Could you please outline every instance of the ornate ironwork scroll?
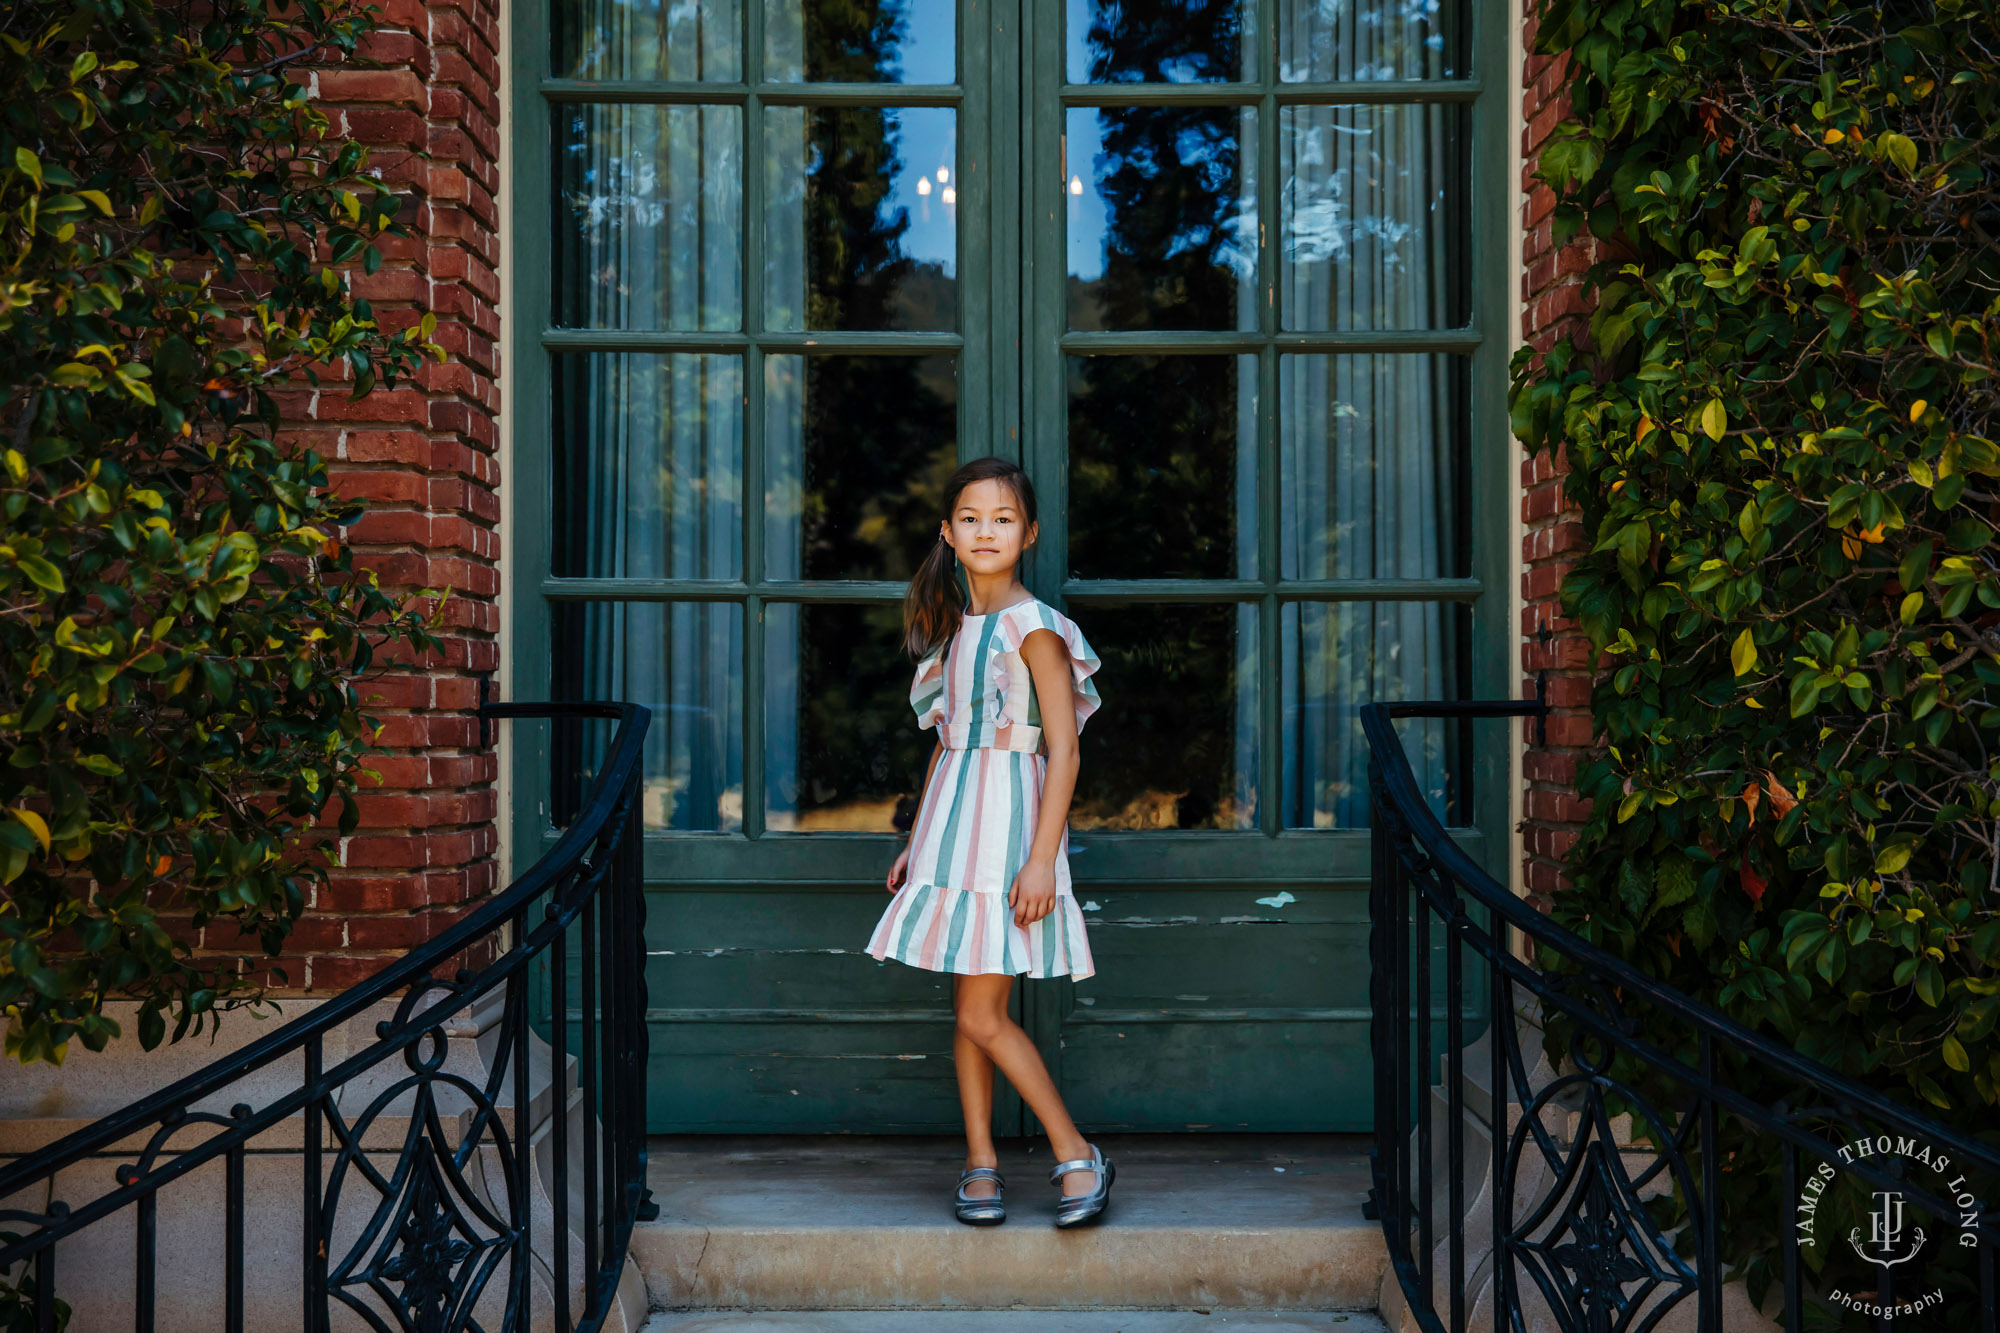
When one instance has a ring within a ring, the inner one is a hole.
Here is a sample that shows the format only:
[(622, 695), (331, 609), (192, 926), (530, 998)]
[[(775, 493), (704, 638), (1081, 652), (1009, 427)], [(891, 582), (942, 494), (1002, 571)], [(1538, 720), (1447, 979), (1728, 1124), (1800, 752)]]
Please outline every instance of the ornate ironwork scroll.
[[(70, 1329), (111, 1325), (91, 1302), (115, 1299), (118, 1325), (148, 1331), (163, 1321), (226, 1331), (279, 1325), (323, 1333), (334, 1319), (387, 1333), (525, 1333), (531, 1326), (594, 1333), (612, 1311), (633, 1225), (645, 1213), (645, 957), (638, 798), (647, 709), (613, 704), (485, 704), (481, 717), (617, 723), (601, 769), (558, 843), (512, 886), (379, 974), (199, 1072), (0, 1171), (0, 1283), (37, 1333), (53, 1333), (68, 1304), (79, 1307)], [(166, 1197), (179, 1233), (199, 1213), (202, 1187), (218, 1191), (219, 1288), (198, 1312), (162, 1310), (159, 1206)], [(274, 1161), (296, 1175), (284, 1229), (299, 1248), (270, 1265), (265, 1227), (250, 1224), (252, 1167), (268, 1174)], [(129, 1272), (77, 1271), (61, 1262), (89, 1228), (133, 1233)], [(368, 1015), (385, 1012), (367, 1040), (353, 1037)]]
[[(1360, 711), (1371, 749), (1371, 1050), (1375, 1072), (1374, 1214), (1381, 1221), (1404, 1306), (1424, 1333), (1640, 1333), (1668, 1329), (1723, 1333), (1726, 1287), (1739, 1310), (1758, 1311), (1792, 1333), (1808, 1327), (1993, 1333), (2000, 1324), (2000, 1220), (1989, 1202), (2000, 1185), (2000, 1152), (1837, 1073), (1630, 968), (1518, 900), (1459, 845), (1423, 800), (1393, 725), (1397, 718), (1494, 719), (1545, 714), (1541, 703), (1372, 703)], [(1904, 1262), (1935, 1243), (1922, 1280)], [(1547, 953), (1562, 960), (1553, 971), (1531, 961)], [(1934, 1242), (1913, 1219), (1951, 1236)]]

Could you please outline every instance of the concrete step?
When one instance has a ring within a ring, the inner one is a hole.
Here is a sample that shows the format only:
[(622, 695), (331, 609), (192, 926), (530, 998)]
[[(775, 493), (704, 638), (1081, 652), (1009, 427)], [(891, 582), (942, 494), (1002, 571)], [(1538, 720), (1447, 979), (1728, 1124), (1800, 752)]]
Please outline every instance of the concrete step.
[(640, 1333), (1030, 1333), (1212, 1333), (1386, 1333), (1386, 1327), (1373, 1313), (1349, 1312), (1125, 1311), (869, 1311), (693, 1312), (656, 1314)]
[(889, 1137), (672, 1137), (651, 1143), (651, 1183), (662, 1217), (636, 1231), (632, 1248), (654, 1310), (828, 1311), (953, 1310), (1161, 1311), (1352, 1312), (1374, 1310), (1387, 1263), (1380, 1227), (1361, 1216), (1368, 1180), (1362, 1140), (1352, 1136), (1105, 1136), (1095, 1139), (1119, 1170), (1110, 1205), (1098, 1225), (1070, 1230), (1052, 1227), (1056, 1189), (1045, 1180), (1051, 1160), (1044, 1145), (1002, 1145), (1010, 1217), (999, 1227), (968, 1227), (954, 1220), (949, 1200), (964, 1149), (956, 1139)]

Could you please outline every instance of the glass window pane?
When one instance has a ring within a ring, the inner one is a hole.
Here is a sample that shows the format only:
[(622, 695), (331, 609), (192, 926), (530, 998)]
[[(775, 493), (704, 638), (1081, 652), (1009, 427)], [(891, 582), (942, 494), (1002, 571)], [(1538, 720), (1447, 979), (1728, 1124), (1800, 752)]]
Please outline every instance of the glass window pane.
[(741, 11), (737, 0), (556, 0), (552, 8), (552, 74), (558, 78), (613, 80), (732, 81), (741, 80)]
[(741, 175), (742, 110), (729, 106), (559, 105), (552, 108), (558, 188), (554, 224), (556, 270), (553, 318), (562, 327), (698, 330), (733, 330), (742, 326)]
[(1066, 118), (1064, 173), (1067, 194), (1068, 314), (1070, 327), (1080, 330), (1173, 329), (1256, 329), (1257, 231), (1255, 192), (1255, 110), (1247, 107), (1071, 107)]
[(958, 464), (956, 361), (950, 356), (869, 356), (773, 354), (765, 358), (766, 576), (772, 579), (909, 579), (934, 542), (944, 483)]
[(1446, 354), (1287, 355), (1279, 358), (1280, 514), (1281, 576), (1288, 579), (1378, 578), (1411, 579), (1466, 577), (1469, 571), (1465, 488), (1467, 360)]
[(948, 331), (956, 327), (956, 112), (945, 108), (771, 107), (765, 111), (766, 231), (766, 326), (772, 329)]
[(920, 728), (908, 699), (914, 665), (903, 648), (902, 605), (809, 605), (774, 603), (766, 606), (766, 827), (776, 831), (851, 830), (889, 832), (898, 797), (919, 794), (935, 735)]
[[(1371, 701), (1458, 700), (1469, 696), (1470, 608), (1462, 604), (1404, 602), (1288, 603), (1281, 608), (1283, 821), (1286, 827), (1360, 828), (1368, 825), (1367, 767), (1370, 755), (1358, 708)], [(1406, 719), (1396, 723), (1419, 788), (1442, 823), (1461, 826), (1469, 822), (1470, 733), (1466, 724), (1426, 719)]]
[[(741, 828), (743, 793), (742, 607), (734, 603), (564, 603), (554, 605), (551, 628), (553, 696), (559, 700), (609, 700), (642, 704), (653, 713), (645, 744), (643, 814), (647, 828), (673, 830), (733, 830)], [(603, 761), (611, 726), (578, 727), (558, 724), (552, 730), (554, 772), (559, 775), (558, 791), (580, 791)]]
[(1087, 606), (1073, 614), (1102, 661), (1104, 712), (1083, 732), (1081, 769), (1069, 821), (1071, 829), (1239, 829), (1256, 827), (1259, 735), (1258, 609), (1253, 603), (1210, 605)]
[(948, 0), (771, 0), (766, 9), (766, 78), (776, 82), (869, 82), (949, 84), (955, 79), (955, 4)]
[(1068, 357), (1069, 427), (1069, 554), (1071, 578), (1256, 577), (1257, 357), (1207, 355)]
[(1290, 82), (1327, 82), (1347, 80), (1442, 79), (1463, 77), (1467, 73), (1461, 47), (1463, 25), (1460, 4), (1453, 0), (1279, 0), (1278, 47), (1280, 79)]
[(579, 353), (552, 357), (553, 519), (551, 571), (558, 577), (720, 579), (740, 578), (742, 539), (742, 369), (739, 357), (721, 354)]
[(1250, 0), (1067, 0), (1066, 71), (1070, 83), (1256, 81), (1254, 5)]
[(1280, 111), (1281, 310), (1287, 330), (1453, 328), (1466, 322), (1468, 242), (1465, 208), (1467, 185), (1463, 153), (1465, 108), (1451, 105), (1289, 106)]

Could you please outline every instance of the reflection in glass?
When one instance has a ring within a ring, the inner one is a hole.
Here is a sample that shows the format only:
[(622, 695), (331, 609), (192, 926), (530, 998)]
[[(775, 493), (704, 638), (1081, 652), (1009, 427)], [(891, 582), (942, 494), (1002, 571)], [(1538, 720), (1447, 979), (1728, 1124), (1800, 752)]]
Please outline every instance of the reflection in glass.
[(1464, 577), (1468, 572), (1465, 478), (1468, 361), (1464, 357), (1439, 354), (1288, 355), (1279, 357), (1280, 507), (1280, 575), (1287, 579), (1379, 578), (1413, 579)]
[(1287, 106), (1280, 113), (1281, 308), (1286, 328), (1300, 330), (1441, 328), (1464, 324), (1466, 282), (1464, 135), (1464, 108), (1450, 105)]
[(741, 19), (737, 0), (558, 0), (552, 7), (552, 75), (558, 78), (613, 80), (730, 81), (741, 79), (740, 41)]
[(772, 329), (948, 331), (956, 327), (956, 112), (943, 108), (852, 107), (771, 107), (765, 111), (766, 195), (766, 326)]
[[(673, 830), (733, 830), (741, 828), (743, 801), (742, 607), (732, 603), (562, 603), (554, 605), (552, 620), (552, 689), (556, 700), (609, 700), (642, 704), (652, 711), (643, 767), (643, 816), (647, 828)], [(612, 726), (558, 726), (552, 732), (557, 793), (580, 793), (603, 762)], [(563, 821), (563, 801), (558, 799), (557, 821)]]
[(1456, 0), (1279, 0), (1278, 49), (1280, 79), (1289, 82), (1325, 82), (1349, 80), (1461, 78), (1464, 66), (1461, 50), (1461, 4)]
[[(1368, 746), (1360, 723), (1359, 706), (1376, 701), (1464, 699), (1469, 693), (1470, 608), (1462, 604), (1398, 602), (1288, 603), (1281, 608), (1283, 821), (1286, 827), (1359, 828), (1368, 826)], [(1469, 824), (1469, 731), (1465, 725), (1430, 719), (1405, 719), (1396, 723), (1419, 788), (1440, 820), (1449, 826)]]
[(956, 362), (949, 356), (868, 356), (771, 354), (765, 358), (766, 576), (772, 579), (909, 579), (934, 541), (944, 482), (958, 465)]
[(552, 356), (553, 512), (551, 571), (559, 577), (675, 579), (729, 579), (741, 576), (743, 373), (739, 357), (719, 354), (563, 353)]
[(1258, 611), (1254, 603), (1213, 605), (1092, 606), (1073, 611), (1075, 619), (1103, 661), (1103, 677), (1119, 687), (1105, 692), (1105, 711), (1117, 716), (1082, 733), (1083, 760), (1069, 821), (1071, 829), (1252, 828), (1257, 818), (1259, 712)]
[(741, 327), (741, 109), (725, 106), (597, 105), (570, 104), (553, 107), (556, 168), (554, 322), (563, 327), (698, 330), (731, 330)]
[(765, 12), (766, 77), (773, 82), (867, 82), (950, 84), (955, 78), (955, 4), (950, 0), (768, 0)]
[(1252, 329), (1256, 327), (1257, 212), (1255, 198), (1255, 110), (1247, 107), (1071, 107), (1065, 120), (1064, 175), (1067, 204), (1068, 324), (1078, 330), (1169, 329)]
[(1256, 577), (1257, 357), (1208, 355), (1068, 357), (1069, 413), (1069, 553), (1071, 578)]
[(919, 791), (935, 735), (920, 729), (908, 699), (914, 665), (903, 648), (902, 605), (864, 605), (772, 603), (766, 606), (766, 826), (775, 831), (852, 830), (890, 832), (898, 796)]
[(1067, 0), (1066, 75), (1070, 83), (1256, 81), (1254, 0)]

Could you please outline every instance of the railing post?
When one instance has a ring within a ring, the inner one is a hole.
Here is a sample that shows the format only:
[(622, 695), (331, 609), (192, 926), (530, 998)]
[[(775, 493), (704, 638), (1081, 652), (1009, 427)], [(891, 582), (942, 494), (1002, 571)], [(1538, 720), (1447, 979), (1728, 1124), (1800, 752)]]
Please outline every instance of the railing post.
[(306, 1043), (304, 1050), (304, 1080), (309, 1099), (305, 1102), (302, 1153), (302, 1236), (303, 1242), (302, 1271), (303, 1327), (306, 1333), (325, 1333), (325, 1276), (327, 1259), (325, 1241), (321, 1233), (322, 1151), (322, 1118), (320, 1085), (323, 1074), (322, 1040), (316, 1032)]

